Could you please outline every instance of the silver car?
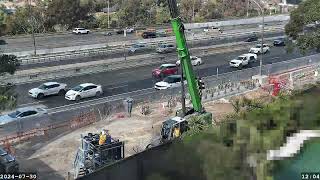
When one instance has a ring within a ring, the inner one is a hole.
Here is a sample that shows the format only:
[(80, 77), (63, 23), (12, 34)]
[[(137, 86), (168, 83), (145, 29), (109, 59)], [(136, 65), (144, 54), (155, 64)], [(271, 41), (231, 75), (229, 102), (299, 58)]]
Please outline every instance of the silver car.
[(176, 49), (174, 45), (172, 44), (160, 44), (156, 50), (157, 53), (167, 53), (174, 52)]
[(42, 120), (44, 116), (47, 116), (47, 110), (42, 106), (29, 106), (31, 107), (27, 107), (19, 108), (12, 112), (11, 113), (0, 116), (0, 126), (4, 126), (10, 124), (16, 124), (13, 126), (16, 127), (18, 126), (16, 123), (19, 121), (19, 127), (20, 125), (21, 127), (30, 126), (28, 125), (39, 127), (40, 124), (42, 124)]
[(146, 49), (146, 44), (140, 43), (132, 45), (129, 49), (129, 54), (131, 54), (142, 51)]

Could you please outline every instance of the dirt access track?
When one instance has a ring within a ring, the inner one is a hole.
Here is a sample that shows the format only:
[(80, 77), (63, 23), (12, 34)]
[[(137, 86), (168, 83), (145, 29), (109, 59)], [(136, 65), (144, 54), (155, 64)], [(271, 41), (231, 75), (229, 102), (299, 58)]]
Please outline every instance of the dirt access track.
[[(152, 139), (159, 135), (161, 123), (168, 118), (173, 116), (173, 111), (163, 106), (161, 102), (149, 104), (150, 110), (151, 110), (149, 115), (143, 115), (140, 113), (141, 107), (137, 107), (134, 109), (131, 117), (119, 117), (119, 113), (112, 116), (85, 127), (76, 130), (70, 133), (61, 135), (52, 139), (47, 139), (38, 137), (31, 140), (14, 146), (17, 158), (20, 163), (21, 170), (29, 172), (37, 172), (40, 179), (51, 180), (67, 179), (68, 173), (73, 171), (72, 166), (77, 150), (80, 144), (80, 135), (90, 133), (88, 132), (98, 133), (103, 129), (108, 129), (113, 138), (116, 138), (125, 141), (125, 156), (127, 157), (143, 150), (150, 143)], [(227, 114), (233, 112), (233, 106), (229, 103), (230, 97), (228, 98), (222, 99), (205, 103), (204, 106), (208, 112), (214, 113), (215, 121), (219, 121)], [(258, 98), (264, 95), (268, 95), (268, 93), (262, 90), (256, 90), (243, 95), (249, 98)]]

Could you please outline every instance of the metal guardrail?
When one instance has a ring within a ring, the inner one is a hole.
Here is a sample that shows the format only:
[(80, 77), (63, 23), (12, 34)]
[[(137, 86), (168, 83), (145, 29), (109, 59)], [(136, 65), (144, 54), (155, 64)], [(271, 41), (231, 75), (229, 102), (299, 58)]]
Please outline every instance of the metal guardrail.
[[(105, 55), (111, 53), (124, 52), (128, 52), (130, 46), (143, 41), (135, 41), (127, 42), (122, 45), (110, 46), (106, 45), (105, 47), (99, 48), (90, 49), (74, 51), (70, 51), (61, 53), (55, 53), (47, 55), (41, 55), (33, 57), (23, 56), (18, 58), (22, 65), (27, 64), (43, 63), (46, 62), (59, 61), (79, 57), (87, 57), (101, 55)], [(227, 34), (219, 34), (219, 36), (215, 35), (217, 34), (211, 35), (204, 35), (190, 36), (192, 35), (187, 36), (188, 41), (196, 41), (223, 39), (228, 39), (236, 37), (246, 36), (246, 35), (254, 33), (259, 31), (249, 31), (251, 32), (246, 32)], [(147, 44), (147, 48), (151, 49), (156, 47), (160, 43), (175, 43), (174, 37), (169, 37), (167, 38), (160, 38), (153, 40), (148, 40)], [(275, 27), (266, 32), (273, 32), (283, 30), (283, 26), (279, 27)]]

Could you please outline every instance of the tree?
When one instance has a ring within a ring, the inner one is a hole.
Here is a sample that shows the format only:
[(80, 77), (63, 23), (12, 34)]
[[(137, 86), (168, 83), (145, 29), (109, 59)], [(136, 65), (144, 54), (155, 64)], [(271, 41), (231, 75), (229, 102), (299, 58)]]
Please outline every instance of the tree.
[[(290, 20), (288, 24), (286, 25), (285, 30), (286, 34), (290, 37), (297, 40), (297, 46), (298, 46), (300, 50), (305, 51), (308, 49), (315, 49), (320, 50), (320, 35), (319, 24), (320, 14), (319, 10), (320, 6), (320, 1), (318, 0), (307, 0), (299, 4), (298, 8), (292, 11), (290, 15)], [(314, 24), (314, 26), (307, 26), (311, 24)]]
[[(16, 105), (16, 97), (17, 97), (13, 90), (14, 86), (0, 83), (0, 110), (11, 109), (15, 107)], [(17, 57), (13, 55), (0, 55), (0, 75), (2, 76), (7, 73), (12, 74), (14, 73), (16, 69), (19, 65)]]
[(45, 14), (46, 14), (46, 22), (45, 24), (47, 28), (52, 28), (56, 25), (66, 26), (68, 28), (72, 28), (78, 26), (80, 22), (80, 20), (86, 20), (88, 17), (88, 13), (92, 10), (91, 5), (91, 1), (87, 2), (83, 2), (79, 0), (55, 0), (49, 2), (48, 7)]

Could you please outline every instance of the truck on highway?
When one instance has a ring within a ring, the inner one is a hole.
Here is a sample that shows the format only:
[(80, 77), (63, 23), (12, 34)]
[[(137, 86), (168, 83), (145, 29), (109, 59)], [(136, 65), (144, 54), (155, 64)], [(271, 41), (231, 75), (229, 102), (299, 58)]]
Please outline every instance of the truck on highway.
[(247, 53), (249, 54), (243, 54), (239, 56), (235, 59), (231, 60), (229, 64), (231, 68), (232, 67), (240, 68), (240, 69), (244, 66), (246, 66), (250, 64), (255, 62), (257, 59), (257, 55), (252, 53)]

